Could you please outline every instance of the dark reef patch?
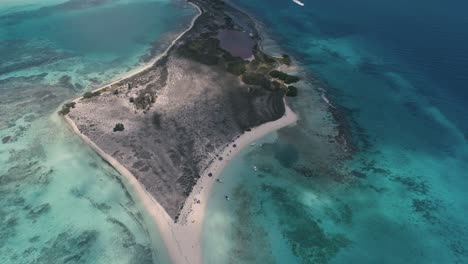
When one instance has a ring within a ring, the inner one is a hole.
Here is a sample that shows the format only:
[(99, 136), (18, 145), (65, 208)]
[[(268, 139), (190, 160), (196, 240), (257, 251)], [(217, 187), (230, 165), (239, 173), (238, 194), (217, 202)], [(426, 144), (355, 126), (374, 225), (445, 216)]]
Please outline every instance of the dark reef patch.
[(13, 136), (6, 136), (2, 138), (2, 143), (5, 144), (9, 143), (11, 141), (12, 137)]
[(7, 243), (8, 239), (14, 237), (16, 234), (16, 227), (18, 224), (18, 218), (15, 217), (7, 213), (7, 212), (0, 208), (0, 249), (4, 247)]
[(121, 239), (122, 247), (127, 248), (135, 246), (136, 244), (135, 236), (126, 225), (114, 218), (109, 217), (108, 219), (107, 217), (107, 221), (119, 227), (121, 235), (119, 235), (119, 239)]
[(423, 195), (427, 195), (429, 191), (429, 187), (427, 181), (423, 180), (422, 177), (407, 177), (397, 176), (390, 179), (394, 181), (398, 182), (404, 185), (409, 191)]
[(381, 174), (379, 175), (387, 176), (391, 174), (390, 170), (389, 170), (385, 168), (378, 167), (377, 164), (376, 160), (361, 160), (361, 171), (368, 173)]
[[(273, 263), (274, 261), (271, 254), (271, 246), (268, 241), (267, 232), (262, 226), (254, 224), (253, 219), (258, 212), (257, 206), (255, 203), (256, 199), (253, 197), (251, 192), (246, 190), (247, 187), (241, 185), (234, 190), (233, 195), (242, 200), (235, 204), (240, 205), (235, 207), (235, 216), (237, 219), (230, 235), (236, 240), (234, 246), (231, 250), (231, 253), (229, 257), (229, 263)], [(263, 250), (255, 250), (260, 247)]]
[[(264, 184), (262, 187), (262, 191), (266, 192), (273, 201), (279, 212), (280, 219), (279, 220), (281, 225), (284, 238), (288, 241), (292, 251), (298, 258), (299, 256), (304, 263), (327, 263), (343, 248), (348, 246), (351, 241), (343, 234), (331, 234), (326, 232), (319, 224), (319, 220), (314, 218), (307, 207), (300, 203), (297, 198), (294, 198), (290, 192), (282, 188)], [(344, 205), (340, 214), (341, 221), (351, 223), (351, 210), (348, 206)]]
[(74, 232), (70, 231), (60, 233), (56, 238), (48, 241), (46, 246), (41, 249), (37, 258), (31, 263), (36, 264), (65, 263), (70, 263), (74, 264), (83, 263), (83, 260), (88, 258), (87, 256), (95, 244), (99, 234), (96, 230), (87, 230), (79, 234), (75, 234)]
[(297, 174), (307, 178), (316, 179), (330, 179), (336, 182), (343, 183), (347, 182), (349, 177), (344, 173), (341, 172), (336, 164), (331, 164), (328, 162), (321, 162), (317, 161), (311, 166), (300, 164), (292, 168)]
[(419, 214), (425, 219), (429, 222), (433, 224), (434, 224), (440, 221), (439, 220), (436, 214), (441, 207), (440, 203), (437, 201), (432, 200), (428, 199), (413, 199), (412, 202), (412, 206), (414, 211)]
[(358, 178), (365, 179), (367, 178), (367, 175), (366, 174), (356, 170), (352, 170), (351, 173), (351, 175)]
[(151, 248), (140, 244), (135, 244), (137, 245), (133, 246), (132, 257), (130, 261), (128, 262), (131, 264), (152, 264), (154, 263), (153, 258), (153, 253)]
[(71, 76), (67, 75), (64, 75), (59, 78), (57, 85), (68, 89), (74, 90), (75, 88), (76, 87), (72, 84), (72, 80)]
[(326, 207), (324, 208), (324, 212), (326, 216), (327, 216), (336, 224), (338, 224), (351, 225), (353, 218), (353, 213), (351, 208), (349, 205), (342, 202), (337, 201), (338, 204), (337, 204), (336, 208)]
[(284, 144), (285, 145), (278, 144), (274, 144), (273, 147), (274, 155), (276, 159), (277, 160), (278, 160), (283, 167), (290, 168), (292, 167), (298, 162), (299, 158), (299, 154), (294, 145)]
[(40, 205), (29, 210), (27, 217), (34, 220), (44, 214), (48, 212), (49, 212), (51, 207), (49, 203), (45, 203), (45, 204)]

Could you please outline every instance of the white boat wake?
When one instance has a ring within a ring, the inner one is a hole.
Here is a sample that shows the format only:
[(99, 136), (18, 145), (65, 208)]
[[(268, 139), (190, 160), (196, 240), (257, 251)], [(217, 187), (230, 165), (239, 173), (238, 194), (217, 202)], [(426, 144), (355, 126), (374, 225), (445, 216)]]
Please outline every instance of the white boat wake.
[(301, 6), (304, 6), (304, 3), (298, 0), (293, 0), (293, 2)]

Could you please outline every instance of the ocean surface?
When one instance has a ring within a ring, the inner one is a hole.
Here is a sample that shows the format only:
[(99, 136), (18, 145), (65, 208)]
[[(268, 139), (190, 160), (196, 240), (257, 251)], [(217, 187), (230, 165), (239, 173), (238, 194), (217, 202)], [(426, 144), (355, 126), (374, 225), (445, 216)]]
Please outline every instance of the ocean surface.
[(124, 264), (168, 263), (167, 253), (156, 231), (145, 225), (140, 207), (132, 200), (123, 187), (116, 172), (72, 134), (56, 112), (63, 102), (118, 78), (122, 74), (143, 64), (151, 57), (163, 51), (175, 37), (189, 26), (191, 20), (197, 12), (194, 8), (183, 1), (155, 0), (116, 0), (112, 1), (64, 0), (35, 1), (31, 0), (0, 0), (0, 263), (24, 264), (77, 263), (120, 263)]
[[(231, 0), (254, 17), (264, 32), (264, 47), (269, 53), (289, 53), (298, 63), (297, 70), (306, 77), (299, 86), (299, 97), (287, 100), (300, 117), (297, 126), (280, 130), (245, 150), (232, 161), (221, 175), (222, 182), (216, 185), (208, 203), (207, 220), (204, 227), (203, 251), (205, 263), (468, 263), (468, 201), (466, 194), (468, 181), (468, 2), (455, 0), (445, 1), (360, 0), (350, 1), (332, 1), (304, 0), (304, 8), (288, 0)], [(326, 135), (333, 130), (333, 124), (352, 131), (352, 140), (357, 148), (351, 157), (344, 158), (327, 143), (334, 140)], [(329, 99), (333, 107), (318, 99), (323, 95)], [(330, 110), (336, 111), (339, 122), (330, 117)]]

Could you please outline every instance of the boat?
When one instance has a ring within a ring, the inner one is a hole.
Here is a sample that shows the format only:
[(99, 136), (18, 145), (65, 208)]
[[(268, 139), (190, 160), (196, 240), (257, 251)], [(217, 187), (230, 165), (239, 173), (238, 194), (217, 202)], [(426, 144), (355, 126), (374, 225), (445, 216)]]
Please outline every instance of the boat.
[(228, 200), (230, 200), (229, 196), (225, 195), (225, 199)]
[(255, 166), (252, 168), (256, 171), (257, 171), (257, 167)]
[(293, 2), (301, 6), (304, 6), (304, 3), (298, 0), (293, 0)]

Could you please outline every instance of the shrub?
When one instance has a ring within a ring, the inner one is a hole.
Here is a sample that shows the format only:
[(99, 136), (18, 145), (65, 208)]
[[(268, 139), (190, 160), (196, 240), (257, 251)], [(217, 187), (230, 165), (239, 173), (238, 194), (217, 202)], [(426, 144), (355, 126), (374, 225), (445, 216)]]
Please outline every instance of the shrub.
[(113, 132), (123, 131), (124, 129), (124, 125), (121, 123), (117, 123), (113, 129)]
[(297, 82), (300, 80), (299, 77), (295, 76), (289, 75), (283, 80), (286, 84), (289, 84)]
[(61, 115), (67, 115), (70, 111), (71, 108), (75, 108), (76, 103), (74, 102), (69, 102), (62, 106), (62, 108), (58, 113)]
[(274, 64), (276, 62), (275, 58), (272, 57), (260, 51), (256, 53), (255, 58), (262, 62), (269, 64)]
[(218, 58), (216, 55), (218, 52), (219, 40), (214, 38), (197, 38), (199, 39), (194, 39), (178, 48), (178, 52), (180, 55), (196, 61), (206, 65), (216, 65), (218, 62)]
[(271, 84), (271, 88), (272, 86), (273, 90), (277, 90), (281, 88), (281, 84), (277, 81), (272, 81)]
[(242, 61), (235, 61), (231, 62), (228, 62), (226, 68), (227, 71), (232, 74), (239, 76), (245, 73), (246, 71), (245, 63)]
[(69, 108), (75, 108), (76, 103), (74, 102), (69, 102), (71, 103), (66, 103), (65, 106)]
[(294, 97), (298, 95), (297, 94), (298, 92), (296, 87), (291, 85), (292, 86), (288, 86), (288, 89), (286, 95), (290, 97)]
[(297, 82), (300, 80), (299, 77), (287, 74), (283, 72), (276, 70), (274, 70), (269, 73), (271, 77), (279, 79), (283, 81), (287, 84), (289, 84)]
[(152, 106), (155, 102), (155, 95), (150, 92), (141, 92), (136, 98), (132, 99), (133, 97), (130, 99), (132, 100), (131, 102), (135, 104), (136, 108), (141, 109), (147, 109)]
[(288, 55), (284, 54), (282, 56), (281, 62), (284, 64), (289, 66), (289, 64), (290, 66), (292, 62), (290, 57)]
[(269, 73), (271, 77), (276, 78), (283, 80), (285, 77), (286, 79), (287, 74), (284, 73), (277, 70), (274, 70)]
[(258, 85), (266, 89), (270, 89), (271, 82), (267, 79), (264, 75), (256, 73), (246, 73), (242, 75), (242, 80), (245, 84), (254, 85)]
[(98, 91), (94, 92), (86, 92), (83, 96), (84, 99), (87, 99), (101, 95), (100, 94), (100, 92)]
[(63, 106), (61, 110), (58, 112), (59, 114), (64, 116), (68, 114), (70, 112), (70, 108), (68, 108), (64, 106)]

